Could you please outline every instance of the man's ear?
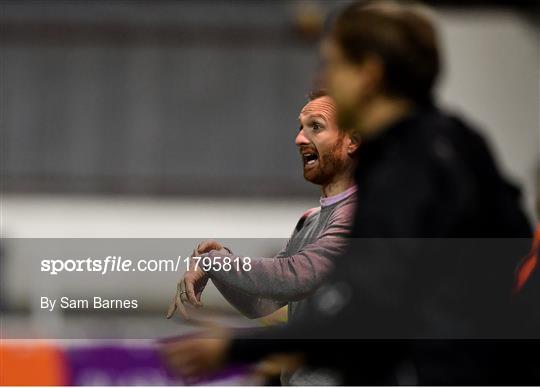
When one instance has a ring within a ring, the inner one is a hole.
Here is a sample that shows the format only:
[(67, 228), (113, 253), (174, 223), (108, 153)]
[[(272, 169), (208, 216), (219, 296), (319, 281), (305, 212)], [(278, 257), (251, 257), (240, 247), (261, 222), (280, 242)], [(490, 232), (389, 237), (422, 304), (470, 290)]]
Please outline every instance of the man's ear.
[(353, 156), (356, 152), (358, 148), (360, 145), (360, 139), (356, 136), (352, 135), (348, 135), (349, 143), (347, 147), (347, 155), (349, 156)]

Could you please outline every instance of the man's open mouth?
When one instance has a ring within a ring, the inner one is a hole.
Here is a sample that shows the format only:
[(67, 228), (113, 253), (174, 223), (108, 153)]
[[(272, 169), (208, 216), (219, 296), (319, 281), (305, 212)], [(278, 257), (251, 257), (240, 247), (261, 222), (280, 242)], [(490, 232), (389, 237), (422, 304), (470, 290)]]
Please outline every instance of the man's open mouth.
[(314, 165), (318, 160), (318, 154), (313, 152), (305, 152), (307, 153), (302, 153), (303, 162), (305, 167)]

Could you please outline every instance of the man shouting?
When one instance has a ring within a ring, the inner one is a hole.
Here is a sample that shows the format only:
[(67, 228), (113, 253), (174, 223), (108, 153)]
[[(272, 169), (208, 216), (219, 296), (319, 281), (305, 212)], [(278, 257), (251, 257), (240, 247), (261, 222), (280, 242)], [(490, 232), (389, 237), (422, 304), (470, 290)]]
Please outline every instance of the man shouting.
[[(188, 303), (197, 307), (201, 306), (201, 294), (209, 278), (229, 302), (247, 317), (254, 318), (265, 316), (288, 304), (289, 321), (301, 310), (304, 302), (322, 283), (333, 267), (333, 261), (344, 253), (351, 228), (356, 200), (356, 187), (354, 183), (355, 155), (358, 148), (358, 141), (336, 126), (336, 109), (333, 100), (320, 90), (310, 96), (310, 101), (304, 106), (299, 115), (300, 127), (295, 141), (303, 164), (303, 175), (306, 180), (321, 187), (320, 207), (310, 209), (302, 215), (284, 249), (272, 258), (252, 258), (250, 271), (241, 267), (228, 271), (203, 271), (201, 267), (187, 271), (179, 283), (177, 296), (173, 300), (167, 316), (171, 318), (176, 308), (185, 312), (181, 304)], [(204, 241), (196, 248), (195, 254), (218, 260), (224, 257), (233, 257), (233, 253), (217, 241)]]

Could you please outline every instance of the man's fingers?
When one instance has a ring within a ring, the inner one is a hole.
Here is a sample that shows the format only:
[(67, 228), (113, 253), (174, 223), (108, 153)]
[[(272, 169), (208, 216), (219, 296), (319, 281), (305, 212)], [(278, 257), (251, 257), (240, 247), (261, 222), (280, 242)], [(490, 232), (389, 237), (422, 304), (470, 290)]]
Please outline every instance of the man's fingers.
[(178, 309), (179, 313), (182, 318), (186, 320), (191, 320), (184, 305), (181, 297), (182, 293), (182, 287), (183, 279), (177, 284), (177, 292), (173, 297), (167, 311), (166, 318), (169, 319), (173, 316), (175, 311)]
[(189, 314), (188, 314), (186, 309), (179, 295), (178, 295), (176, 299), (176, 305), (178, 310), (181, 317), (186, 320), (190, 320)]
[(206, 274), (205, 277), (198, 282), (197, 287), (195, 291), (195, 295), (198, 302), (199, 302), (200, 306), (203, 306), (201, 299), (202, 293), (204, 290), (208, 282), (209, 278)]
[(194, 279), (191, 277), (186, 278), (188, 279), (184, 278), (184, 279), (187, 296), (188, 299), (191, 304), (196, 307), (201, 307), (202, 303), (198, 300), (195, 294), (194, 285)]
[(176, 310), (176, 293), (172, 298), (171, 302), (169, 305), (168, 310), (166, 316), (167, 319), (170, 319), (173, 315)]
[(190, 320), (190, 318), (184, 303), (188, 302), (187, 301), (185, 286), (184, 279), (182, 278), (179, 283), (178, 285), (177, 292), (178, 290), (176, 301), (177, 299), (177, 307), (181, 316), (186, 320)]
[(186, 284), (185, 277), (183, 277), (180, 281), (179, 288), (180, 286), (179, 291), (180, 289), (179, 295), (182, 302), (183, 303), (189, 302), (188, 301), (186, 288)]
[(196, 249), (199, 254), (208, 252), (212, 250), (220, 250), (223, 246), (219, 242), (212, 240), (208, 240), (201, 242), (197, 247), (197, 249)]

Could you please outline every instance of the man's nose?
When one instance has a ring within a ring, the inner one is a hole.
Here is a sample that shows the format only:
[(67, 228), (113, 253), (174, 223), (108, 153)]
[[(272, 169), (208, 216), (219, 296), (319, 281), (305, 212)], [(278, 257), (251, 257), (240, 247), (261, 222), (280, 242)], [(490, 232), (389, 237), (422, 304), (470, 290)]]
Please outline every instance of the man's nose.
[(305, 134), (303, 129), (298, 132), (298, 133), (295, 140), (295, 144), (298, 146), (305, 145), (310, 143)]

